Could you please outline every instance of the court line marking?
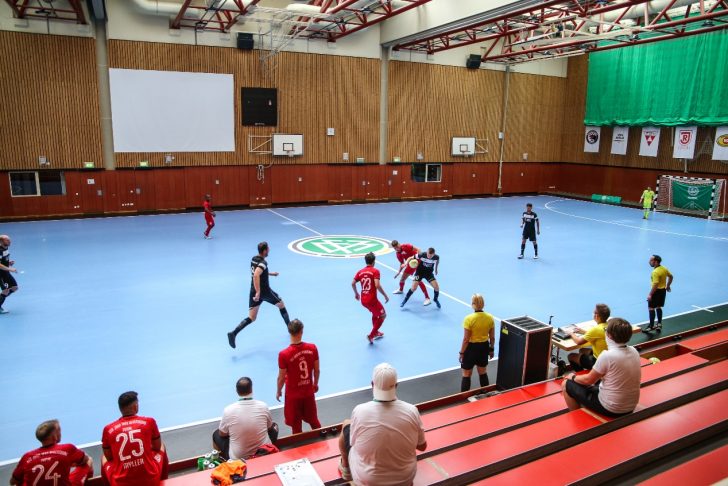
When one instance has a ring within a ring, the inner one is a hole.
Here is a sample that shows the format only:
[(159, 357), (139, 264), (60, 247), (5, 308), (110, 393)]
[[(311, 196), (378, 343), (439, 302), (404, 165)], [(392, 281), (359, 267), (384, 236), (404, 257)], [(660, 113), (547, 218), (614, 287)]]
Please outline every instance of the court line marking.
[(572, 214), (557, 210), (550, 207), (550, 204), (567, 201), (585, 202), (591, 204), (596, 204), (589, 201), (584, 201), (569, 199), (556, 199), (545, 203), (544, 208), (555, 213), (570, 217), (597, 222), (630, 228), (639, 230), (678, 236), (708, 239), (717, 241), (728, 242), (728, 237), (718, 237), (698, 235), (687, 233), (680, 233), (663, 230), (642, 227), (613, 221), (605, 220)]
[(714, 311), (704, 307), (702, 307), (695, 305), (691, 305), (693, 308), (705, 311), (712, 313), (714, 313)]
[[(325, 236), (324, 234), (317, 231), (270, 208), (267, 208), (266, 210), (280, 217), (305, 229), (319, 236)], [(440, 290), (440, 294), (449, 298), (454, 301), (463, 305), (469, 308), (471, 308), (470, 304), (444, 291)], [(387, 264), (380, 261), (378, 264), (380, 266), (386, 268), (390, 270), (396, 274), (399, 270)], [(494, 318), (500, 321), (502, 320), (500, 317), (493, 315)], [(426, 284), (428, 287), (432, 288), (432, 285)]]

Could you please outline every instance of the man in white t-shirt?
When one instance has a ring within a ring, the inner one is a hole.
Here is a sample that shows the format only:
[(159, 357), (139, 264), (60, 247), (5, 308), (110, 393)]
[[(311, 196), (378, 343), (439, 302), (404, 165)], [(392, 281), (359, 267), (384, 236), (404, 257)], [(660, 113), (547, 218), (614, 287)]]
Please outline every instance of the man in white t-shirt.
[(374, 368), (372, 380), (373, 401), (361, 404), (354, 408), (350, 420), (344, 422), (339, 442), (341, 454), (340, 471), (343, 479), (362, 486), (372, 485), (381, 486), (412, 484), (417, 468), (416, 450), (423, 451), (427, 448), (424, 430), (419, 412), (415, 406), (396, 398), (397, 377), (396, 369), (386, 363), (381, 363)]
[(225, 407), (218, 429), (213, 434), (213, 444), (223, 457), (231, 459), (246, 459), (258, 453), (260, 448), (269, 447), (265, 452), (271, 452), (276, 449), (272, 444), (278, 437), (278, 425), (272, 421), (270, 412), (266, 403), (262, 401), (253, 399), (252, 379), (243, 376), (236, 382), (236, 390), (239, 397), (238, 401)]
[[(562, 393), (569, 410), (575, 410), (583, 406), (605, 416), (616, 417), (631, 413), (639, 403), (641, 376), (640, 356), (636, 349), (626, 344), (632, 336), (632, 325), (622, 318), (612, 318), (607, 321), (606, 338), (608, 349), (600, 354), (590, 372), (585, 375), (570, 374), (563, 378)], [(599, 386), (594, 385), (601, 380)]]

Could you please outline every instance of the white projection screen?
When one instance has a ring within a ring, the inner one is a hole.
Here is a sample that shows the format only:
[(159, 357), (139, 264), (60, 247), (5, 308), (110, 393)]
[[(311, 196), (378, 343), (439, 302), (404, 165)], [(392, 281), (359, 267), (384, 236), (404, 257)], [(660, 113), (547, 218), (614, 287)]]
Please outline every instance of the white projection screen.
[(233, 74), (216, 74), (120, 69), (110, 69), (110, 79), (114, 148), (114, 152), (235, 152), (235, 96)]

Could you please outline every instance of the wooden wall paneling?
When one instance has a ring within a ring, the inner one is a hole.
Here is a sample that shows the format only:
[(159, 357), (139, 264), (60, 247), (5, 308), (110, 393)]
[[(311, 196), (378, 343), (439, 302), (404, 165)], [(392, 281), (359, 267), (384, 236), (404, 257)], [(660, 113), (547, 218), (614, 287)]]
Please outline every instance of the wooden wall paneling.
[(406, 197), (410, 182), (410, 174), (411, 166), (407, 164), (387, 165), (385, 175), (387, 193), (387, 197), (391, 200), (399, 200)]
[(455, 163), (453, 169), (453, 180), (451, 193), (455, 196), (494, 194), (497, 190), (498, 164), (494, 163), (483, 163), (479, 164), (471, 163)]
[(13, 199), (11, 195), (9, 175), (7, 172), (0, 172), (0, 218), (15, 216), (14, 215)]
[(83, 198), (82, 175), (81, 171), (64, 171), (65, 183), (66, 188), (67, 210), (67, 214), (81, 214), (84, 210)]
[(249, 206), (267, 206), (272, 204), (272, 183), (273, 179), (271, 169), (265, 169), (263, 173), (263, 177), (259, 178), (257, 171), (255, 167), (251, 167), (248, 172), (249, 196)]
[(80, 168), (83, 161), (95, 161), (98, 167), (102, 165), (101, 139), (97, 92), (98, 94), (94, 38), (42, 35), (0, 31), (0, 141), (0, 169), (38, 169), (38, 156), (46, 156), (53, 168)]
[[(379, 60), (285, 52), (278, 54), (278, 66), (272, 77), (264, 76), (259, 61), (259, 51), (243, 51), (229, 48), (150, 43), (110, 40), (109, 45), (110, 66), (119, 68), (164, 70), (215, 73), (233, 73), (235, 80), (235, 151), (222, 153), (175, 153), (175, 164), (185, 166), (276, 164), (281, 165), (316, 164), (341, 161), (343, 151), (372, 161), (378, 159), (379, 109)], [(241, 114), (240, 91), (242, 87), (278, 87), (278, 127), (245, 127), (240, 124)], [(283, 133), (300, 133), (304, 135), (304, 156), (291, 159), (248, 153), (248, 135), (269, 135), (274, 132)], [(149, 160), (152, 166), (164, 165), (162, 154), (146, 153), (117, 154), (117, 164), (126, 167), (136, 166), (139, 160)], [(327, 127), (336, 128), (335, 137), (326, 137)]]
[(178, 209), (182, 209), (186, 207), (186, 193), (184, 169), (164, 169), (152, 171), (155, 193), (156, 209), (163, 210)]
[(81, 194), (81, 209), (84, 214), (99, 214), (104, 212), (106, 187), (105, 180), (105, 172), (101, 170), (95, 170), (93, 171), (79, 171), (74, 173), (74, 176), (78, 178), (80, 194)]
[(269, 170), (269, 174), (272, 181), (271, 194), (271, 198), (270, 202), (273, 204), (286, 203), (301, 201), (302, 193), (302, 182), (297, 181), (300, 176), (299, 166), (274, 166)]
[(13, 197), (13, 210), (14, 216), (20, 216), (22, 217), (29, 216), (44, 215), (44, 205), (41, 197), (29, 196), (31, 197)]
[(113, 171), (105, 171), (103, 174), (105, 190), (104, 199), (104, 211), (108, 213), (119, 212), (133, 212), (137, 211), (136, 179), (134, 170), (117, 170)]
[(329, 189), (328, 187), (329, 201), (349, 201), (353, 200), (354, 172), (355, 167), (350, 164), (327, 165)]
[(302, 185), (302, 201), (307, 202), (318, 202), (328, 200), (328, 191), (329, 183), (328, 179), (329, 173), (325, 165), (318, 164), (312, 165), (300, 166), (300, 173), (301, 181), (298, 183)]
[(156, 196), (155, 169), (145, 169), (137, 169), (133, 170), (134, 174), (134, 189), (136, 197), (136, 205), (135, 209), (138, 211), (152, 211), (162, 209), (157, 205)]
[(524, 193), (537, 192), (539, 187), (539, 181), (541, 164), (535, 163), (522, 163), (511, 162), (503, 164), (502, 179), (502, 191), (504, 194), (515, 193)]
[(364, 200), (376, 201), (388, 198), (388, 187), (386, 184), (386, 165), (373, 164), (369, 164), (364, 167), (366, 184)]

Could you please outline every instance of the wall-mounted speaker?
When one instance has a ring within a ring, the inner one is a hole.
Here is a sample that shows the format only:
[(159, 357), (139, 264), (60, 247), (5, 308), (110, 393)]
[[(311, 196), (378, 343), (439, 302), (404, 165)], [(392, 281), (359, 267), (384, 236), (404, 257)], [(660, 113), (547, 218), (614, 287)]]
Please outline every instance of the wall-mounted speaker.
[(237, 33), (237, 48), (243, 50), (252, 50), (254, 47), (254, 39), (253, 34), (249, 33)]
[(470, 54), (466, 62), (466, 67), (469, 69), (477, 69), (480, 67), (481, 63), (481, 56), (478, 54)]

